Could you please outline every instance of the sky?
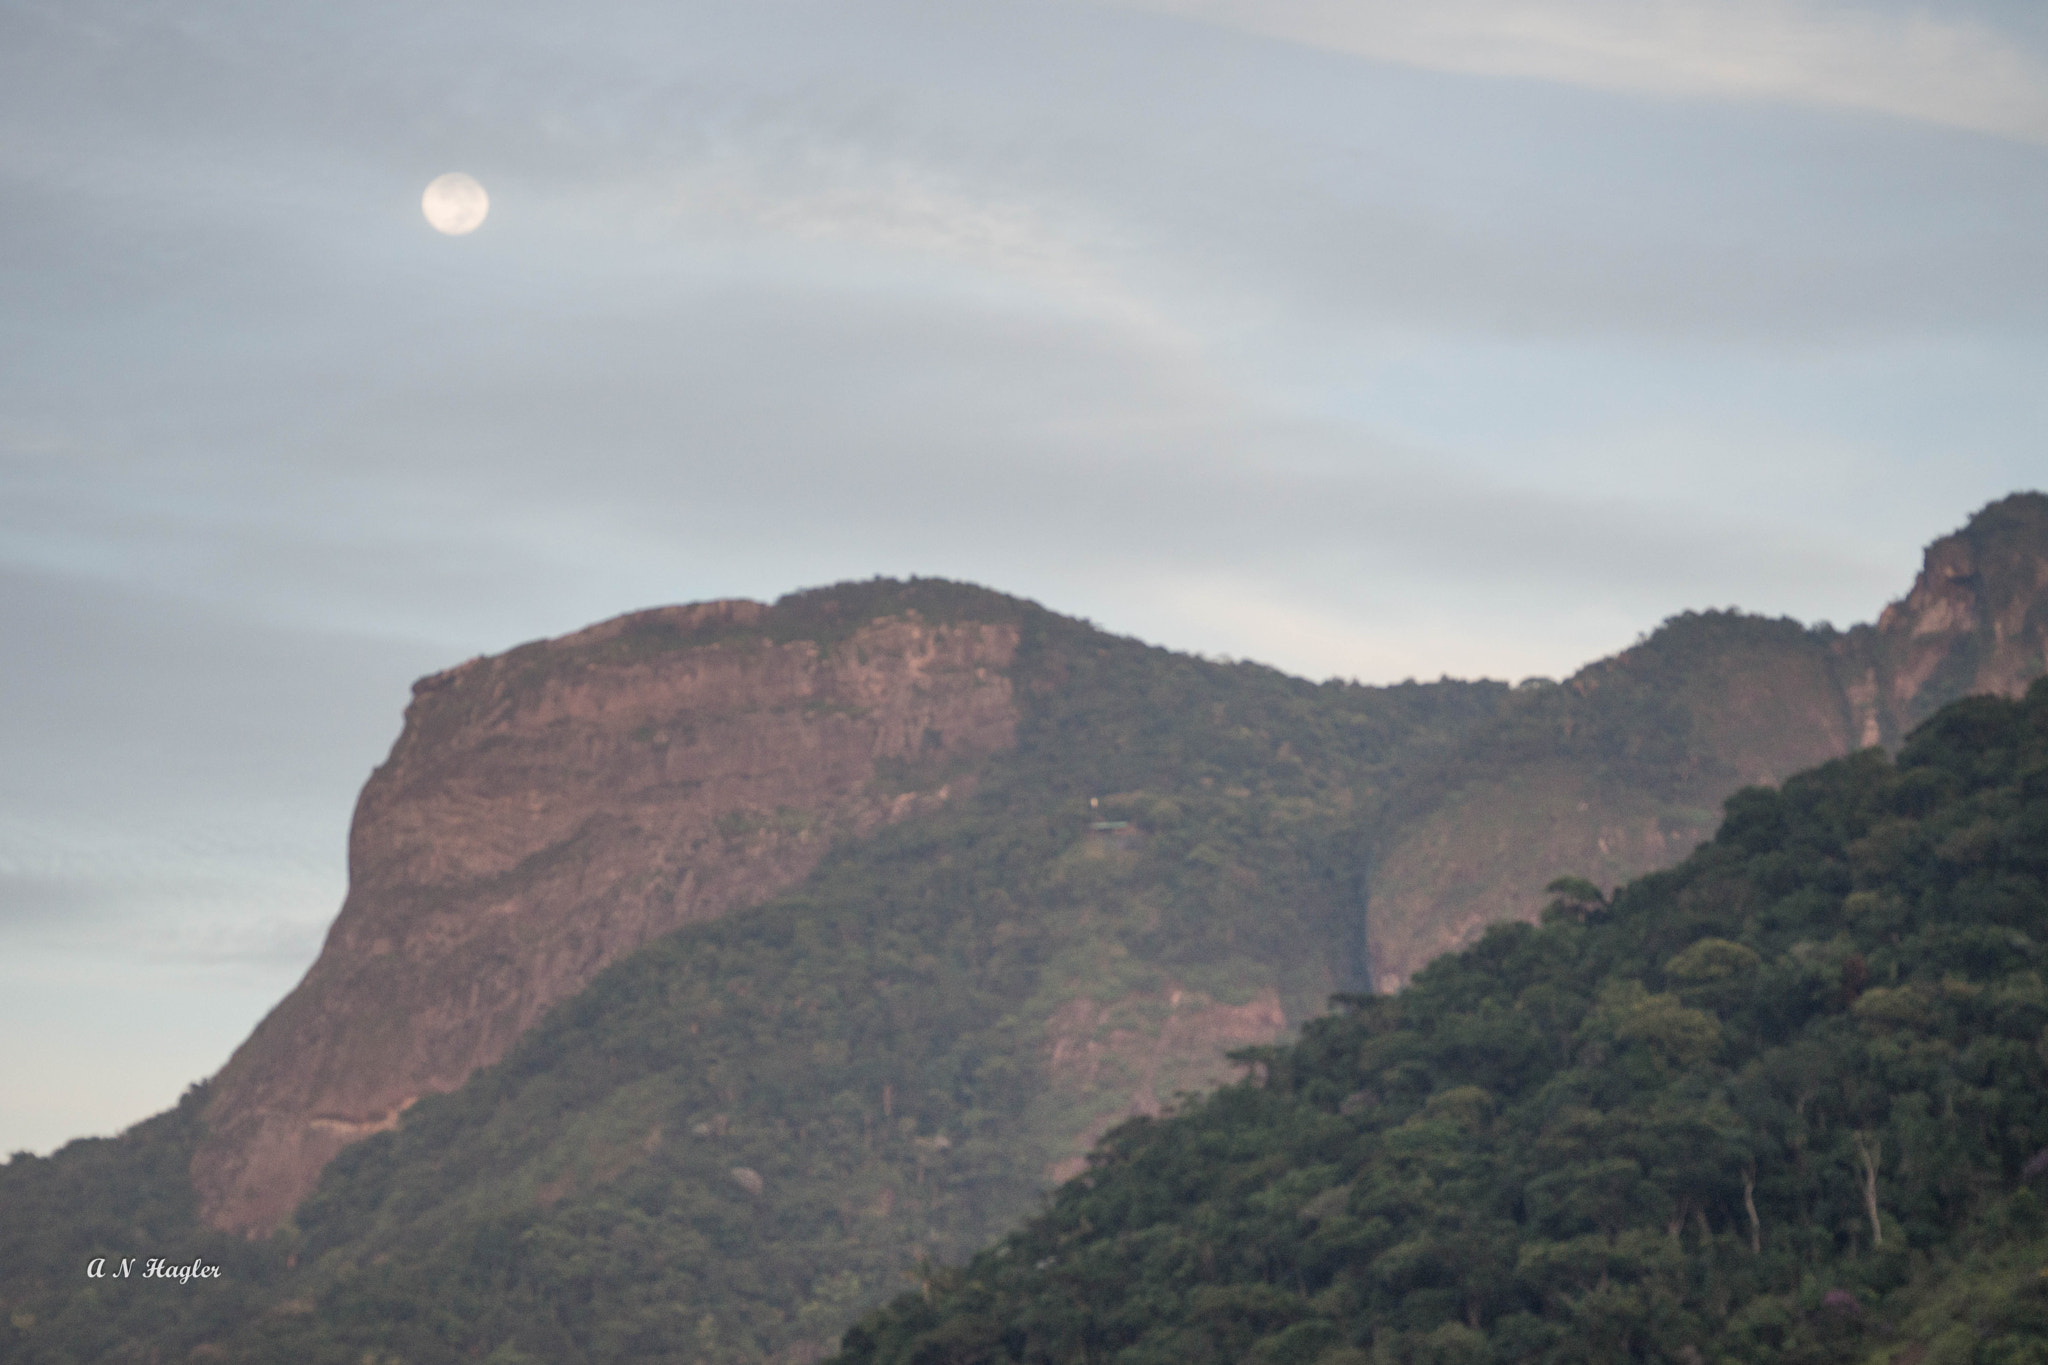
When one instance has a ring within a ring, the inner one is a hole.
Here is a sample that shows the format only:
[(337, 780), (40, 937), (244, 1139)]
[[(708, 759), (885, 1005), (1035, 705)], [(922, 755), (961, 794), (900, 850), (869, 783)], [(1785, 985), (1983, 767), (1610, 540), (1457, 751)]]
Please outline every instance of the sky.
[[(1848, 626), (1905, 591), (1925, 545), (1989, 501), (2048, 476), (2048, 11), (2033, 3), (1788, 0), (920, 0), (583, 1), (0, 0), (0, 1029), (0, 1152), (119, 1131), (213, 1071), (310, 963), (346, 889), (345, 836), (355, 793), (395, 738), (413, 677), (645, 606), (915, 573), (973, 580), (1157, 643), (1321, 677), (1564, 676), (1685, 609), (1727, 606)], [(477, 232), (443, 237), (420, 213), (426, 183), (448, 170), (475, 176), (492, 204)]]

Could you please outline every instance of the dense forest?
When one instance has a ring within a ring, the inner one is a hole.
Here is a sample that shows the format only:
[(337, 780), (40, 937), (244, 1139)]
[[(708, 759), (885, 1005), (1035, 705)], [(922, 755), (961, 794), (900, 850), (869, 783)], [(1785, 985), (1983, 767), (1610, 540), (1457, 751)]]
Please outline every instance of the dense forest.
[(1249, 1054), (1257, 1074), (1172, 1117), (1122, 1125), (1034, 1220), (958, 1268), (928, 1267), (922, 1286), (848, 1332), (839, 1365), (991, 1365), (995, 1362), (1316, 1365), (1509, 1362), (1891, 1362), (2032, 1365), (2048, 1357), (2048, 684), (2038, 682), (2022, 703), (1977, 697), (1950, 706), (1914, 735), (1895, 763), (1875, 749), (1730, 800), (1719, 835), (1682, 865), (1604, 895), (1585, 881), (1561, 878), (1543, 925), (1497, 926), (1473, 949), (1435, 963), (1398, 996), (1349, 999), (1292, 1045)]

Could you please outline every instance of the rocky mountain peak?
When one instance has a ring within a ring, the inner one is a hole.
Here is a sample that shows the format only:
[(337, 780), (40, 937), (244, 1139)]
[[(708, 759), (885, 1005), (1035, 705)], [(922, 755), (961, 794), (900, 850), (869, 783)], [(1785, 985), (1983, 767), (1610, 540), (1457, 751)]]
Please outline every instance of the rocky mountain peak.
[(214, 1226), (261, 1234), (286, 1218), (327, 1162), (348, 1143), (389, 1128), (418, 1096), (453, 1089), (609, 963), (671, 929), (757, 903), (807, 875), (833, 841), (933, 808), (972, 786), (980, 761), (1013, 743), (1017, 715), (1008, 671), (1019, 641), (1015, 620), (930, 619), (913, 606), (879, 600), (872, 584), (843, 594), (804, 594), (781, 605), (724, 601), (638, 612), (437, 673), (417, 683), (401, 737), (361, 794), (350, 835), (350, 892), (316, 963), (213, 1081), (205, 1141), (191, 1163), (204, 1217)]
[(2048, 495), (2021, 492), (1983, 508), (1961, 529), (1932, 543), (1912, 588), (1871, 623), (1843, 633), (1733, 612), (1685, 613), (1628, 651), (1589, 666), (1564, 686), (1516, 693), (1498, 723), (1475, 731), (1452, 780), (1434, 779), (1441, 792), (1379, 836), (1368, 917), (1375, 986), (1395, 991), (1425, 964), (1478, 938), (1491, 923), (1539, 917), (1550, 879), (1568, 873), (1612, 885), (1671, 864), (1714, 832), (1721, 802), (1743, 785), (1770, 784), (1861, 747), (1898, 745), (1917, 724), (1959, 697), (1983, 692), (2016, 697), (2048, 669)]
[(1866, 653), (1874, 677), (1882, 678), (1886, 715), (1869, 717), (1862, 728), (1867, 742), (1879, 742), (1869, 731), (1874, 720), (1887, 743), (1955, 697), (1979, 693), (2017, 696), (2048, 667), (2048, 494), (2020, 492), (1980, 510), (1963, 529), (1928, 546), (1921, 571), (1908, 595), (1884, 609), (1869, 640), (1846, 641), (1847, 651)]

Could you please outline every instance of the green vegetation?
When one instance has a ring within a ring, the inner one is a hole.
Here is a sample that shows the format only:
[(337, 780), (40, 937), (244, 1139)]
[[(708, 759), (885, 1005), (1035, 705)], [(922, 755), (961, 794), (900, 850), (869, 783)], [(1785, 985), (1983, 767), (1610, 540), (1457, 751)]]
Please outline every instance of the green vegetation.
[(1687, 612), (1672, 618), (1628, 652), (1587, 668), (1566, 684), (1530, 679), (1504, 697), (1497, 714), (1463, 734), (1442, 761), (1419, 770), (1391, 795), (1388, 814), (1391, 828), (1430, 813), (1460, 787), (1524, 769), (1567, 768), (1597, 791), (1640, 794), (1665, 802), (1713, 801), (1741, 781), (1716, 750), (1727, 738), (1701, 722), (1699, 696), (1731, 659), (1750, 665), (1780, 657), (1803, 661), (1822, 659), (1828, 634), (1788, 621), (1730, 611)]
[[(0, 1172), (0, 1287), (0, 1361), (148, 1359), (130, 1344), (157, 1340), (168, 1325), (202, 1333), (209, 1322), (242, 1320), (260, 1309), (279, 1280), (284, 1260), (269, 1249), (194, 1226), (196, 1199), (185, 1173), (196, 1138), (205, 1089), (194, 1086), (174, 1109), (138, 1125), (118, 1138), (77, 1140), (46, 1160), (18, 1152)], [(222, 1277), (201, 1291), (202, 1309), (187, 1285), (142, 1277), (150, 1256), (221, 1265)], [(87, 1268), (95, 1257), (111, 1257), (106, 1279), (88, 1279)], [(134, 1261), (126, 1278), (118, 1276), (123, 1255)]]
[(1873, 750), (1731, 800), (1719, 835), (1679, 868), (1635, 881), (1610, 898), (1565, 880), (1544, 926), (1497, 926), (1473, 950), (1436, 962), (1399, 996), (1347, 999), (1344, 1013), (1310, 1023), (1297, 1045), (1248, 1053), (1257, 1074), (1172, 1118), (1124, 1124), (1029, 1225), (849, 1331), (843, 1365), (981, 1365), (995, 1362), (1346, 1365), (1516, 1361), (2029, 1363), (2048, 1358), (2048, 990), (2048, 681), (2021, 702), (1969, 699), (1940, 712), (1892, 762)]
[[(248, 1245), (195, 1229), (185, 1180), (200, 1098), (116, 1141), (77, 1143), (48, 1159), (20, 1156), (1, 1169), (0, 1358), (29, 1362), (206, 1358), (273, 1361), (797, 1361), (825, 1353), (856, 1313), (897, 1293), (921, 1262), (962, 1258), (1033, 1209), (1049, 1168), (1131, 1107), (1130, 1085), (1052, 1084), (1047, 1065), (1054, 1017), (1080, 1001), (1160, 1024), (1175, 992), (1227, 1006), (1276, 997), (1297, 1022), (1358, 981), (1363, 953), (1359, 810), (1499, 702), (1499, 685), (1316, 686), (1255, 666), (1214, 664), (1149, 648), (1011, 601), (1023, 634), (1015, 677), (1026, 709), (1016, 749), (985, 770), (971, 798), (832, 853), (806, 883), (769, 905), (677, 933), (617, 964), (456, 1093), (421, 1101), (398, 1129), (345, 1150), (283, 1235)], [(86, 1282), (82, 1266), (99, 1255), (219, 1261), (223, 1278), (191, 1286)], [(1129, 822), (1112, 838), (1090, 832), (1098, 816)]]
[[(1823, 667), (1824, 636), (1728, 612), (1680, 618), (1617, 665), (1558, 684), (1312, 685), (1261, 667), (1178, 657), (973, 587), (879, 581), (788, 597), (750, 625), (683, 633), (653, 617), (578, 654), (527, 647), (493, 663), (474, 705), (576, 668), (687, 647), (750, 648), (805, 639), (836, 649), (876, 615), (1017, 626), (1018, 746), (968, 777), (945, 809), (834, 849), (806, 881), (770, 904), (676, 933), (619, 962), (458, 1091), (417, 1104), (398, 1128), (347, 1149), (282, 1234), (253, 1244), (198, 1228), (187, 1176), (205, 1093), (123, 1135), (0, 1166), (0, 1361), (601, 1362), (801, 1365), (828, 1353), (847, 1323), (917, 1285), (846, 1338), (845, 1365), (1146, 1364), (1165, 1356), (1289, 1365), (1557, 1360), (1852, 1361), (1927, 1346), (1926, 1365), (2042, 1365), (2047, 1174), (2048, 1038), (2048, 691), (1944, 711), (1893, 763), (1871, 752), (1731, 801), (1719, 837), (1681, 868), (1619, 889), (1560, 879), (1545, 926), (1500, 928), (1396, 997), (1327, 999), (1368, 982), (1367, 874), (1397, 838), (1473, 791), (1689, 812), (1735, 770), (1712, 720), (1730, 658)], [(1234, 1027), (1260, 1033), (1282, 1008), (1300, 1043), (1239, 1054), (1256, 1078), (1160, 1121), (1116, 1121), (1215, 1077), (1191, 1060)], [(217, 1281), (88, 1280), (93, 1257), (218, 1263)], [(1597, 871), (1508, 848), (1500, 877)], [(1044, 1185), (1107, 1129), (1089, 1172), (1042, 1205)], [(885, 792), (951, 778), (909, 760), (877, 774)], [(1771, 747), (1800, 718), (1768, 708), (1748, 741)], [(737, 816), (730, 838), (798, 814)]]

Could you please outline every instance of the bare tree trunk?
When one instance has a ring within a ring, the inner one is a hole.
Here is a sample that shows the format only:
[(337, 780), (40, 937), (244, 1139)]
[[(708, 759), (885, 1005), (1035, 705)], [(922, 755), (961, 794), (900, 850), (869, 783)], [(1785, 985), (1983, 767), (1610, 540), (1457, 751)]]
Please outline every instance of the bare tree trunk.
[(1755, 1178), (1754, 1167), (1745, 1167), (1744, 1172), (1744, 1205), (1750, 1228), (1750, 1243), (1753, 1254), (1760, 1254), (1760, 1223), (1753, 1197)]
[(1859, 1130), (1852, 1135), (1863, 1170), (1864, 1201), (1872, 1229), (1874, 1249), (1882, 1246), (1882, 1233), (1877, 1200), (1877, 1176), (1882, 1153), (1881, 1139)]
[(1667, 1231), (1673, 1242), (1678, 1242), (1690, 1210), (1690, 1197), (1679, 1200), (1676, 1212), (1667, 1224)]

